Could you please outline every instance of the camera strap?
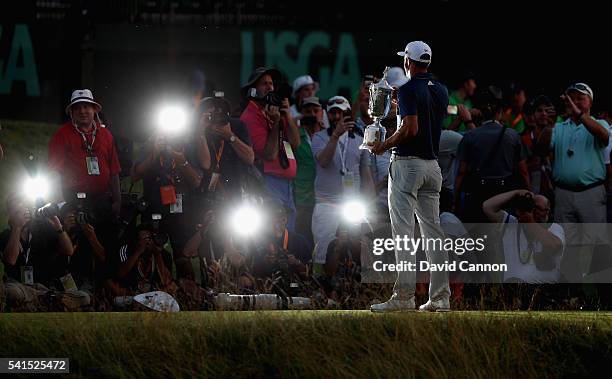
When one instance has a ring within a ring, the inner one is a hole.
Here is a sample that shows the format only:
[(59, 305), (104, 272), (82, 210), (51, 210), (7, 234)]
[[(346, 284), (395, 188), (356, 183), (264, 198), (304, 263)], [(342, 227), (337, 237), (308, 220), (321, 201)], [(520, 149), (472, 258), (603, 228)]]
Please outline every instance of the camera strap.
[(145, 273), (142, 268), (140, 264), (138, 264), (138, 271), (142, 279), (146, 280), (150, 283), (154, 282), (153, 281), (153, 277), (155, 273), (156, 266), (155, 265), (155, 258), (153, 254), (151, 254), (151, 270), (149, 274), (149, 278), (147, 278)]
[(279, 156), (279, 161), (280, 165), (283, 169), (287, 169), (289, 166), (289, 164), (287, 152), (285, 146), (283, 127), (279, 120), (279, 138), (278, 142)]
[(533, 244), (527, 239), (527, 235), (524, 236), (527, 242), (527, 249), (524, 253), (521, 249), (520, 240), (521, 240), (520, 236), (523, 229), (517, 219), (516, 238), (517, 248), (517, 252), (519, 259), (522, 264), (527, 264), (529, 261), (533, 252)]

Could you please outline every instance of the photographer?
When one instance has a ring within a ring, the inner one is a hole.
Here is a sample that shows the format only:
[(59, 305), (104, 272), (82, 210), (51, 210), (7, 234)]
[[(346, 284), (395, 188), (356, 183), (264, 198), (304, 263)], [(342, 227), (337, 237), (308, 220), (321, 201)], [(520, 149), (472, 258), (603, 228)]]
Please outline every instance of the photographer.
[(69, 259), (68, 269), (73, 278), (78, 289), (87, 292), (91, 295), (95, 293), (107, 273), (106, 267), (107, 261), (107, 257), (105, 249), (100, 242), (94, 228), (79, 211), (75, 203), (65, 203), (60, 210), (60, 218), (62, 223), (72, 242), (74, 253)]
[(258, 68), (251, 75), (248, 82), (241, 88), (241, 94), (248, 102), (240, 118), (246, 124), (253, 146), (255, 157), (261, 164), (261, 168), (269, 195), (279, 200), (286, 207), (291, 210), (289, 217), (289, 229), (293, 231), (295, 220), (295, 207), (291, 183), (296, 174), (297, 164), (293, 152), (300, 146), (300, 136), (296, 125), (289, 113), (289, 103), (287, 98), (281, 98), (273, 91), (280, 85), (280, 72), (274, 69)]
[[(524, 190), (514, 190), (497, 195), (484, 202), (483, 211), (489, 220), (499, 224), (502, 231), (504, 257), (509, 270), (504, 273), (504, 282), (541, 283), (557, 283), (560, 279), (560, 263), (565, 243), (565, 235), (562, 227), (556, 223), (548, 224), (550, 205), (549, 200), (539, 194), (534, 196), (531, 192)], [(514, 208), (516, 216), (511, 215), (502, 209), (505, 207)]]
[(137, 228), (129, 243), (122, 246), (118, 252), (118, 265), (114, 278), (106, 281), (115, 296), (131, 295), (159, 290), (172, 294), (176, 294), (177, 286), (173, 281), (170, 269), (172, 265), (172, 255), (162, 247), (164, 241), (160, 241), (159, 234), (151, 224), (141, 224)]
[(209, 97), (202, 100), (199, 107), (201, 115), (199, 127), (199, 134), (200, 142), (197, 147), (199, 156), (203, 155), (200, 150), (207, 150), (203, 153), (210, 156), (210, 168), (203, 166), (205, 174), (200, 187), (202, 193), (207, 194), (220, 193), (225, 200), (234, 199), (241, 195), (241, 190), (244, 186), (243, 178), (247, 169), (254, 161), (254, 154), (249, 135), (245, 125), (241, 120), (230, 117), (230, 103), (222, 97), (222, 93), (216, 93), (220, 96)]
[[(132, 170), (132, 182), (143, 180), (143, 199), (149, 204), (146, 210), (142, 215), (142, 221), (150, 221), (153, 214), (161, 214), (160, 231), (168, 234), (172, 249), (175, 262), (180, 259), (185, 243), (193, 229), (195, 213), (194, 208), (196, 204), (196, 190), (202, 183), (202, 173), (199, 167), (203, 165), (206, 169), (206, 156), (201, 156), (209, 151), (204, 140), (195, 137), (195, 130), (192, 134), (182, 135), (168, 134), (161, 132), (154, 134), (134, 164)], [(178, 272), (179, 277), (183, 276), (183, 272)]]
[(284, 206), (276, 201), (267, 201), (264, 206), (271, 216), (271, 221), (260, 237), (255, 243), (255, 247), (248, 265), (251, 275), (256, 279), (269, 280), (280, 274), (280, 284), (281, 290), (286, 292), (290, 291), (290, 282), (305, 279), (308, 275), (308, 264), (312, 255), (312, 247), (302, 235), (290, 231), (287, 227), (288, 213)]
[(28, 208), (26, 201), (18, 195), (14, 194), (8, 196), (6, 203), (9, 227), (0, 234), (0, 251), (6, 267), (6, 274), (8, 278), (6, 289), (7, 302), (9, 306), (34, 311), (51, 304), (45, 304), (43, 295), (51, 295), (56, 287), (60, 292), (55, 293), (57, 301), (73, 309), (88, 305), (91, 300), (88, 295), (79, 291), (68, 291), (64, 292), (59, 280), (64, 276), (67, 263), (66, 257), (72, 256), (74, 252), (72, 244), (59, 219), (50, 206), (35, 212)]
[(336, 301), (353, 292), (352, 290), (359, 286), (360, 280), (361, 258), (361, 250), (369, 247), (362, 237), (361, 231), (362, 231), (361, 225), (350, 225), (346, 223), (341, 223), (336, 233), (336, 238), (328, 244), (325, 266), (325, 276), (323, 280), (324, 287), (327, 295), (331, 300)]

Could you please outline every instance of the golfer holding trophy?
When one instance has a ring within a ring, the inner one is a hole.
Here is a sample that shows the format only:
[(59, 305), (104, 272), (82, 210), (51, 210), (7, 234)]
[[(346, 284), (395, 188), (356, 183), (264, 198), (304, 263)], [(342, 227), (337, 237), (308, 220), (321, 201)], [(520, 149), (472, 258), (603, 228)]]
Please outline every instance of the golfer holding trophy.
[[(441, 171), (437, 161), (442, 122), (446, 114), (448, 102), (448, 91), (428, 71), (432, 55), (430, 47), (422, 41), (414, 41), (407, 44), (404, 51), (397, 54), (404, 57), (404, 68), (410, 80), (398, 89), (398, 108), (401, 118), (401, 123), (395, 133), (385, 140), (382, 133), (379, 138), (365, 136), (371, 140), (365, 141), (373, 154), (382, 155), (387, 149), (392, 149), (391, 162), (389, 169), (388, 200), (393, 238), (414, 238), (414, 217), (415, 211), (423, 237), (444, 239), (439, 218), (439, 197), (442, 181)], [(384, 303), (371, 305), (371, 311), (376, 312), (403, 311), (415, 310), (415, 301), (416, 271), (399, 271), (392, 297)], [(448, 273), (443, 271), (433, 271), (430, 276), (429, 301), (418, 309), (422, 311), (450, 311), (450, 291), (448, 283)], [(385, 115), (387, 97), (385, 86), (386, 81), (383, 77), (380, 89), (371, 89), (370, 107), (374, 105), (372, 116), (377, 120)], [(429, 264), (441, 264), (448, 260), (447, 251), (425, 251)], [(416, 255), (395, 246), (396, 261), (416, 264)], [(378, 96), (385, 99), (384, 107), (380, 105)], [(376, 123), (368, 127), (378, 127)]]

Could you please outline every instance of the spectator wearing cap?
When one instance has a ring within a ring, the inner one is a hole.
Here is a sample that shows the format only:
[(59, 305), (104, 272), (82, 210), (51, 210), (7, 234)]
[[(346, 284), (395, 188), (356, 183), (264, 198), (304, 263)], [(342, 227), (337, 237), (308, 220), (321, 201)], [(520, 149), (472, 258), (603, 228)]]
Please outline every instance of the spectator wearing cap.
[[(398, 104), (402, 123), (395, 133), (384, 141), (372, 144), (371, 152), (380, 155), (387, 150), (393, 149), (389, 174), (388, 193), (392, 235), (412, 238), (414, 234), (415, 212), (418, 218), (421, 235), (426, 238), (444, 238), (439, 219), (439, 194), (442, 182), (442, 175), (437, 161), (442, 123), (448, 104), (448, 90), (428, 72), (432, 54), (431, 48), (424, 41), (414, 41), (407, 44), (404, 51), (397, 54), (404, 57), (404, 67), (411, 80), (398, 89)], [(386, 302), (372, 305), (370, 309), (375, 312), (415, 310), (416, 272), (400, 272), (397, 277), (391, 298)], [(431, 272), (428, 302), (418, 309), (424, 311), (449, 310), (450, 291), (448, 281), (448, 272)], [(427, 257), (430, 263), (438, 264), (447, 261), (447, 252), (443, 248), (427, 252)], [(398, 248), (395, 253), (397, 262), (416, 262), (416, 257)]]
[(270, 103), (270, 94), (280, 82), (280, 73), (277, 69), (258, 68), (251, 75), (247, 83), (243, 86), (241, 91), (243, 96), (248, 102), (240, 118), (247, 126), (255, 155), (256, 162), (262, 171), (268, 192), (272, 197), (277, 199), (290, 210), (289, 221), (289, 228), (293, 230), (295, 222), (295, 205), (291, 182), (297, 171), (297, 164), (293, 152), (300, 146), (300, 136), (296, 125), (289, 113), (288, 99), (282, 99), (282, 105), (280, 106)]
[(500, 122), (503, 110), (502, 105), (502, 92), (498, 87), (488, 86), (479, 92), (475, 99), (475, 107), (481, 111), (485, 121), (478, 128), (468, 131), (464, 136), (459, 147), (459, 167), (455, 183), (455, 205), (459, 207), (460, 193), (465, 193), (465, 200), (462, 214), (464, 222), (483, 223), (487, 221), (482, 209), (482, 202), (500, 193), (520, 188), (528, 188), (529, 180), (526, 162), (523, 152), (520, 136), (516, 131), (505, 126)]
[(119, 174), (121, 170), (115, 142), (112, 134), (102, 123), (98, 115), (103, 107), (95, 100), (90, 89), (82, 89), (73, 91), (70, 102), (64, 110), (71, 119), (57, 130), (51, 138), (49, 144), (48, 163), (49, 169), (59, 175), (61, 191), (65, 201), (77, 200), (76, 193), (86, 193), (88, 205), (97, 218), (94, 225), (102, 242), (109, 252), (116, 235), (115, 221), (121, 209), (120, 181)]
[(455, 90), (450, 93), (449, 100), (449, 109), (453, 108), (457, 108), (456, 112), (453, 110), (445, 119), (443, 123), (443, 129), (447, 129), (457, 131), (463, 133), (468, 130), (474, 129), (476, 126), (473, 122), (471, 117), (464, 121), (460, 116), (463, 109), (469, 111), (473, 109), (472, 98), (474, 96), (477, 86), (475, 75), (470, 72), (463, 74), (460, 84)]
[(515, 130), (520, 134), (525, 130), (524, 107), (527, 102), (527, 94), (525, 88), (519, 83), (513, 83), (509, 86), (508, 97), (506, 100), (507, 106), (506, 104), (502, 118), (502, 123)]
[[(303, 100), (308, 97), (315, 97), (319, 89), (319, 83), (313, 80), (313, 78), (309, 75), (303, 75), (295, 79), (293, 83), (293, 92), (292, 94), (295, 100), (295, 104), (290, 107), (291, 117), (295, 119), (298, 124), (302, 115), (301, 110)], [(329, 125), (327, 114), (323, 109), (322, 116), (323, 127), (328, 129)]]
[(296, 176), (293, 182), (293, 186), (297, 213), (296, 220), (296, 231), (301, 234), (313, 244), (312, 229), (312, 218), (315, 202), (314, 184), (316, 176), (316, 164), (312, 149), (312, 138), (314, 134), (324, 129), (323, 124), (323, 110), (318, 98), (313, 96), (305, 98), (302, 101), (300, 125), (299, 130), (301, 142), (295, 153), (298, 166)]
[(291, 116), (295, 118), (301, 113), (301, 108), (303, 99), (315, 96), (319, 89), (319, 83), (313, 80), (313, 78), (309, 75), (304, 75), (296, 78), (293, 83), (293, 90), (292, 94), (295, 100), (295, 104), (290, 107)]
[(341, 96), (335, 96), (328, 100), (327, 110), (330, 121), (330, 128), (316, 132), (312, 138), (312, 151), (316, 160), (315, 197), (315, 204), (312, 221), (312, 228), (316, 248), (315, 253), (314, 263), (321, 266), (325, 263), (328, 244), (335, 238), (336, 231), (340, 223), (341, 212), (340, 208), (342, 201), (357, 196), (361, 188), (369, 194), (373, 193), (373, 183), (370, 168), (370, 160), (367, 150), (358, 149), (363, 139), (355, 137), (355, 122), (351, 120), (351, 108), (347, 99)]
[[(594, 237), (595, 227), (581, 228), (577, 223), (606, 223), (606, 191), (605, 187), (606, 171), (603, 153), (608, 145), (610, 130), (606, 121), (593, 118), (590, 113), (593, 102), (593, 91), (586, 83), (575, 83), (568, 87), (561, 97), (565, 102), (570, 117), (565, 121), (544, 129), (540, 136), (539, 143), (543, 148), (549, 147), (553, 154), (553, 176), (555, 187), (555, 206), (554, 217), (556, 222), (565, 223), (567, 238), (571, 246), (584, 235)], [(580, 274), (577, 270), (578, 251), (571, 247), (564, 256), (562, 264), (562, 273), (570, 280), (580, 278)]]
[(74, 200), (76, 192), (85, 192), (92, 195), (98, 195), (105, 198), (109, 206), (115, 214), (119, 213), (121, 201), (120, 196), (119, 173), (121, 169), (113, 137), (110, 131), (101, 124), (98, 114), (103, 107), (94, 100), (92, 92), (88, 89), (76, 90), (72, 93), (70, 102), (65, 109), (66, 114), (71, 118), (51, 137), (49, 144), (49, 169), (58, 173), (61, 179), (61, 188), (65, 200)]

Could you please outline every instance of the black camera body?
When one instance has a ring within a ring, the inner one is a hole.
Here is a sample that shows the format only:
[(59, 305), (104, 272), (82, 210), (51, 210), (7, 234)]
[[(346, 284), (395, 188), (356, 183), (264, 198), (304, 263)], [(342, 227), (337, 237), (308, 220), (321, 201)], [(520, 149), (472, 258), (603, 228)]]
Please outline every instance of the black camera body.
[(137, 194), (122, 194), (122, 206), (121, 213), (119, 219), (119, 231), (118, 236), (121, 241), (124, 237), (126, 230), (131, 226), (129, 225), (135, 226), (136, 218), (147, 210), (148, 206), (148, 202), (142, 198), (138, 198)]
[(161, 248), (169, 241), (169, 237), (167, 233), (161, 232), (160, 226), (161, 218), (161, 214), (153, 214), (151, 222), (152, 228), (152, 237), (153, 243), (157, 246)]
[(208, 117), (208, 121), (214, 126), (222, 126), (228, 124), (230, 121), (230, 116), (228, 113), (220, 112), (212, 112)]
[(266, 105), (280, 107), (282, 104), (283, 99), (278, 94), (273, 91), (272, 91), (268, 93), (268, 94), (264, 96), (263, 100)]
[(84, 193), (77, 193), (77, 198), (75, 212), (75, 220), (76, 224), (80, 227), (86, 224), (93, 224), (96, 222), (96, 218), (93, 212), (89, 208), (87, 202), (87, 195)]
[(511, 204), (513, 209), (524, 212), (532, 212), (535, 207), (535, 203), (533, 197), (529, 192), (523, 195), (515, 196), (512, 200)]
[(316, 116), (305, 116), (300, 119), (300, 125), (303, 126), (312, 126), (317, 124), (318, 122), (318, 120)]

